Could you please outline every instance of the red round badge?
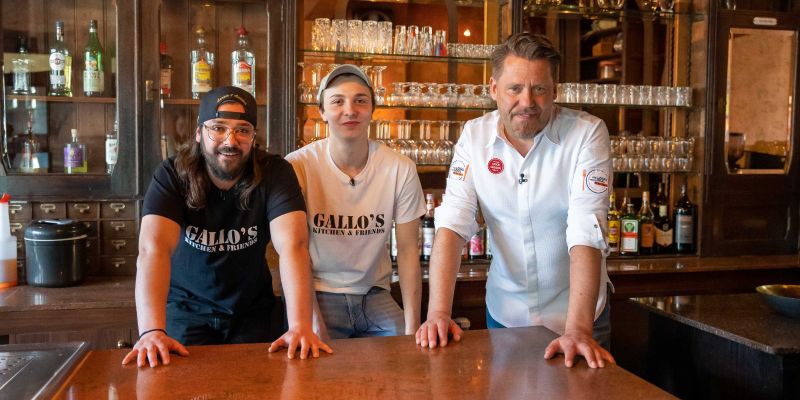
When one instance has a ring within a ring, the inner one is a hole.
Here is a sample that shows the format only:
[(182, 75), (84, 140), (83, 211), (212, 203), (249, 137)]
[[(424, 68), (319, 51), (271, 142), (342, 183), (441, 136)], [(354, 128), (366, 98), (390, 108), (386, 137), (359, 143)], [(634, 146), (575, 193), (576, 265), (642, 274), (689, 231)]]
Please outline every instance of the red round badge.
[(494, 174), (499, 174), (503, 171), (504, 167), (503, 161), (498, 158), (491, 158), (488, 163), (487, 166), (490, 172)]

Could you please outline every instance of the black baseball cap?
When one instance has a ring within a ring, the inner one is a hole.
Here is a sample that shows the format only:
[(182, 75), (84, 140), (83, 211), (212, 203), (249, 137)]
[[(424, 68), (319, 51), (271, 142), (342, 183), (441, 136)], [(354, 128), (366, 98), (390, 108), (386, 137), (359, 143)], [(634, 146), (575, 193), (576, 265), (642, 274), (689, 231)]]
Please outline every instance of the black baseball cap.
[[(246, 121), (253, 125), (253, 127), (257, 127), (257, 108), (255, 99), (249, 92), (237, 87), (231, 86), (224, 86), (215, 88), (204, 95), (200, 103), (198, 118), (198, 123), (203, 123), (206, 121), (217, 118), (238, 119)], [(218, 107), (226, 103), (236, 103), (241, 104), (244, 108), (244, 113), (225, 111), (218, 111)]]

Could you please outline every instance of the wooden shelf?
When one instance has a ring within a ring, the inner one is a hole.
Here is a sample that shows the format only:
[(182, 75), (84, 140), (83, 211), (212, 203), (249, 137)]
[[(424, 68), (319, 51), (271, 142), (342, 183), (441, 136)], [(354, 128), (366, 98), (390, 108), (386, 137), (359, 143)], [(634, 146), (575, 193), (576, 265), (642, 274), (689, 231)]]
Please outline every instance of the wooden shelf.
[(595, 56), (583, 57), (579, 60), (582, 62), (594, 62), (608, 60), (622, 60), (622, 53), (611, 53), (609, 54), (604, 54)]
[[(166, 98), (161, 100), (164, 105), (194, 105), (196, 106), (200, 104), (200, 99), (178, 98)], [(267, 103), (257, 102), (257, 106), (266, 106)]]
[(117, 99), (113, 97), (90, 97), (80, 96), (72, 97), (62, 96), (28, 95), (10, 94), (6, 97), (10, 100), (27, 101), (33, 100), (45, 102), (76, 103), (115, 104)]
[(615, 26), (617, 27), (595, 30), (589, 31), (581, 36), (581, 42), (588, 42), (600, 38), (615, 35), (621, 32), (622, 30), (620, 26)]
[(444, 165), (417, 165), (417, 172), (420, 173), (438, 173), (447, 172), (449, 167), (450, 166)]

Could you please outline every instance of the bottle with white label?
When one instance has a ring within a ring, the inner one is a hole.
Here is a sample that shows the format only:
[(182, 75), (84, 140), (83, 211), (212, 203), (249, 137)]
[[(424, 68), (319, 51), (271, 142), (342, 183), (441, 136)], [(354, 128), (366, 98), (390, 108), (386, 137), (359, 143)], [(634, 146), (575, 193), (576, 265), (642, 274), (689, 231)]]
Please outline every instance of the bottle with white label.
[(11, 234), (10, 230), (9, 207), (10, 195), (6, 193), (2, 193), (0, 197), (0, 289), (8, 287), (16, 286), (18, 282), (17, 257), (17, 244), (16, 237)]
[(632, 203), (627, 203), (625, 212), (620, 219), (621, 232), (620, 253), (622, 255), (637, 255), (639, 251), (639, 220), (636, 214)]
[(64, 21), (56, 21), (55, 41), (51, 47), (49, 59), (50, 76), (49, 95), (54, 96), (72, 96), (71, 86), (72, 64), (72, 57), (70, 52), (64, 42)]
[(79, 142), (77, 129), (72, 128), (71, 131), (71, 142), (67, 143), (64, 148), (64, 172), (68, 174), (84, 173), (88, 173), (88, 166), (86, 150), (86, 145)]
[(255, 83), (256, 61), (254, 53), (250, 46), (248, 32), (242, 25), (237, 30), (238, 37), (237, 44), (237, 48), (231, 53), (231, 81), (232, 85), (240, 88), (251, 93), (254, 97), (256, 96), (255, 87)]
[(398, 253), (396, 233), (396, 224), (393, 220), (391, 231), (390, 242), (390, 255), (392, 262), (396, 262)]
[(97, 29), (97, 20), (90, 20), (88, 40), (84, 52), (84, 62), (83, 81), (84, 94), (87, 96), (102, 96), (104, 91), (104, 53), (98, 38)]
[(118, 158), (118, 121), (115, 119), (113, 130), (106, 135), (105, 144), (105, 148), (106, 172), (110, 175), (112, 174), (116, 165)]
[(429, 193), (430, 194), (426, 194), (426, 213), (423, 217), (421, 227), (422, 225), (422, 261), (429, 261), (432, 251), (435, 233), (434, 220), (434, 195)]

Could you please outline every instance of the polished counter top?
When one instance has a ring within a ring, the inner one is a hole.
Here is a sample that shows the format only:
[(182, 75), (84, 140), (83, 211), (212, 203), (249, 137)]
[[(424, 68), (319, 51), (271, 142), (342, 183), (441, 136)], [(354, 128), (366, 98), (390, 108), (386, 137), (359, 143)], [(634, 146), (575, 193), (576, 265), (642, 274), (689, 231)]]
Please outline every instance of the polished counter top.
[(190, 357), (173, 356), (171, 366), (152, 368), (120, 365), (126, 350), (91, 351), (54, 398), (61, 399), (135, 398), (140, 399), (212, 399), (225, 398), (248, 399), (278, 398), (285, 399), (457, 399), (590, 399), (599, 398), (651, 399), (674, 398), (669, 394), (615, 365), (592, 370), (582, 358), (573, 368), (564, 368), (562, 356), (548, 361), (542, 357), (545, 347), (557, 335), (541, 326), (524, 328), (466, 331), (461, 342), (433, 350), (417, 347), (410, 336), (333, 340), (334, 355), (322, 354), (319, 359), (288, 360), (285, 352), (267, 353), (265, 344), (256, 344), (189, 347)]
[(795, 319), (779, 314), (767, 306), (757, 293), (745, 293), (741, 294), (680, 296), (635, 298), (630, 301), (654, 313), (769, 354), (800, 354), (800, 319)]
[(693, 256), (661, 258), (657, 257), (648, 258), (644, 257), (630, 258), (607, 258), (607, 269), (610, 276), (636, 274), (667, 273), (683, 273), (700, 272), (781, 269), (795, 269), (800, 268), (800, 255), (774, 255), (770, 256), (747, 256), (725, 257), (697, 257)]
[(0, 313), (4, 312), (42, 310), (54, 310), (135, 307), (134, 291), (135, 277), (93, 277), (76, 286), (60, 288), (49, 288), (24, 285), (0, 289)]

